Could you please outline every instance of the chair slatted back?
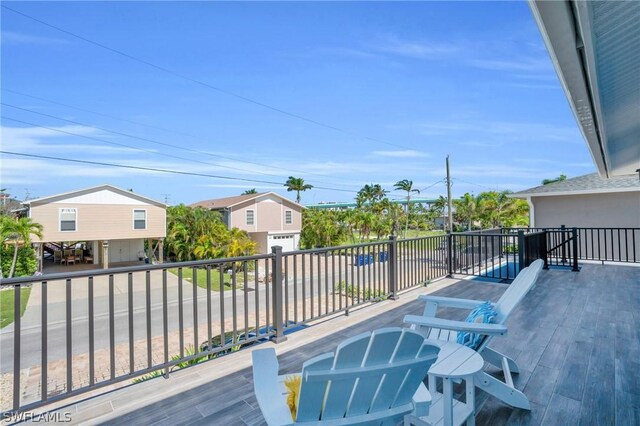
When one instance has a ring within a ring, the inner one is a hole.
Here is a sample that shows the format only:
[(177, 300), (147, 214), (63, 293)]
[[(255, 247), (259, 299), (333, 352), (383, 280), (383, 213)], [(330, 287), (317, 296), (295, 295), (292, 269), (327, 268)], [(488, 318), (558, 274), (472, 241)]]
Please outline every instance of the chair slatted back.
[(378, 415), (383, 419), (385, 411), (411, 403), (412, 397), (431, 366), (437, 357), (439, 347), (425, 342), (423, 336), (413, 330), (397, 328), (387, 328), (356, 336), (343, 342), (337, 349), (335, 354), (325, 354), (308, 361), (303, 366), (301, 387), (299, 395), (297, 418), (297, 422), (340, 419), (356, 416), (369, 415), (374, 419)]
[(499, 324), (503, 324), (516, 306), (518, 305), (535, 283), (545, 263), (540, 258), (532, 263), (529, 267), (522, 269), (514, 280), (496, 303), (494, 308), (497, 314), (495, 322)]

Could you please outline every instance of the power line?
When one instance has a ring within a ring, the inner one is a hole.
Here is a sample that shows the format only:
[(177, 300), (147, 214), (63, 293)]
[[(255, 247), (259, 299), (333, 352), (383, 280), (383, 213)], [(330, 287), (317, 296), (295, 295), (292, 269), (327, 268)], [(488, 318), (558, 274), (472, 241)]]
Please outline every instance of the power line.
[[(244, 172), (248, 170), (233, 167), (215, 164), (178, 156), (148, 149), (102, 139), (67, 131), (60, 129), (41, 125), (5, 116), (1, 118), (8, 120), (28, 125), (53, 131), (69, 135), (83, 138), (108, 144), (127, 148), (139, 151), (182, 160), (217, 167), (236, 170)], [(267, 174), (265, 175), (275, 176), (271, 174)], [(266, 173), (261, 173), (255, 172), (259, 174), (264, 174)]]
[[(285, 170), (288, 174), (292, 172), (303, 173), (310, 175), (315, 175), (327, 177), (333, 176), (310, 173), (301, 170), (287, 169), (279, 167), (237, 159), (207, 152), (193, 149), (186, 147), (167, 143), (118, 131), (105, 128), (67, 119), (60, 117), (2, 102), (0, 102), (0, 105), (58, 120), (67, 122), (73, 124), (93, 128), (105, 132), (172, 148), (176, 149), (200, 154), (204, 154), (212, 157), (219, 158), (242, 163), (247, 163), (272, 168)], [(173, 157), (182, 159), (229, 169), (237, 170), (247, 173), (252, 173), (270, 176), (284, 176), (281, 174), (268, 173), (249, 170), (230, 166), (226, 166), (215, 164), (173, 156)], [(138, 149), (154, 153), (158, 153), (155, 151), (147, 150), (128, 145), (121, 145), (134, 149)], [(103, 140), (93, 138), (102, 142), (113, 143)], [(76, 134), (75, 136), (85, 137), (86, 136)], [(49, 128), (51, 130), (59, 131), (60, 130)], [(161, 155), (171, 155), (169, 154), (158, 154)], [(30, 123), (22, 122), (26, 124)]]
[(228, 90), (222, 88), (193, 78), (119, 50), (87, 38), (44, 21), (14, 9), (2, 4), (2, 7), (26, 18), (88, 43), (129, 59), (143, 64), (173, 76), (178, 77), (218, 92), (276, 112), (294, 118), (325, 128), (362, 139), (405, 149), (413, 149), (402, 145), (385, 141), (380, 139), (360, 135), (345, 129), (338, 127), (291, 112), (285, 110)]
[(432, 184), (420, 190), (420, 192), (422, 192), (436, 185), (444, 183), (444, 181), (447, 179), (440, 179)]
[(183, 136), (199, 139), (197, 136), (187, 133), (157, 126), (112, 115), (71, 105), (57, 101), (37, 96), (2, 87), (1, 90), (4, 91), (22, 96), (37, 100), (42, 101), (61, 106), (83, 112), (85, 112), (124, 122), (162, 131), (172, 133)]
[(496, 189), (488, 186), (472, 182), (461, 179), (456, 177), (457, 178), (452, 178), (452, 180), (457, 180), (468, 184), (473, 185), (487, 189), (492, 190)]
[[(12, 155), (17, 156), (33, 158), (44, 159), (59, 161), (102, 166), (138, 170), (156, 172), (173, 174), (211, 178), (268, 184), (281, 185), (283, 184), (280, 182), (266, 181), (262, 180), (224, 176), (203, 173), (189, 172), (167, 169), (119, 164), (86, 160), (73, 159), (31, 154), (8, 151), (0, 150), (0, 154)], [(335, 188), (331, 188), (318, 186), (312, 188), (319, 189), (355, 193), (355, 191)]]

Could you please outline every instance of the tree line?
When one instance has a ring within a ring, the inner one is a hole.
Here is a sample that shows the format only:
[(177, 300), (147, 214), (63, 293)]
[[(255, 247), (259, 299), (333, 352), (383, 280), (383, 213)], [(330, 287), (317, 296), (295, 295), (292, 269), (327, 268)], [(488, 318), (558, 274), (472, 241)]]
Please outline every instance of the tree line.
[(167, 232), (165, 240), (166, 253), (169, 258), (177, 261), (198, 260), (227, 257), (234, 257), (252, 255), (257, 252), (257, 243), (249, 238), (248, 233), (237, 228), (228, 229), (222, 220), (220, 213), (200, 207), (191, 207), (182, 204), (167, 207)]
[[(447, 201), (442, 195), (429, 205), (421, 203), (411, 203), (411, 194), (420, 194), (419, 190), (415, 189), (411, 180), (405, 179), (394, 184), (394, 190), (406, 192), (406, 202), (403, 206), (389, 199), (389, 191), (384, 189), (380, 184), (366, 184), (355, 196), (356, 205), (354, 209), (336, 210), (312, 208), (303, 210), (303, 223), (301, 235), (301, 248), (310, 248), (335, 246), (346, 243), (362, 243), (373, 239), (382, 240), (392, 234), (407, 238), (409, 230), (428, 231), (436, 228), (436, 221), (439, 217), (444, 225)], [(523, 200), (509, 197), (510, 191), (485, 191), (476, 196), (467, 193), (457, 199), (452, 200), (453, 207), (454, 231), (470, 230), (478, 228), (524, 226), (528, 225), (528, 204)]]

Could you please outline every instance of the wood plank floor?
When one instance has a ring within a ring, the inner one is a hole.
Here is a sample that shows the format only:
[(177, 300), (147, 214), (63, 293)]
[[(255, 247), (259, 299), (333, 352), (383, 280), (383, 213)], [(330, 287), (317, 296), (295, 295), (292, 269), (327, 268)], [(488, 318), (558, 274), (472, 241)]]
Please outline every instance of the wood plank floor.
[[(514, 376), (516, 385), (531, 401), (532, 411), (514, 409), (479, 391), (477, 425), (640, 425), (640, 285), (640, 267), (584, 264), (578, 273), (562, 270), (543, 271), (537, 284), (510, 318), (508, 336), (494, 339), (491, 346), (515, 359), (522, 371)], [(245, 368), (216, 380), (208, 381), (173, 394), (167, 386), (171, 386), (171, 380), (158, 379), (142, 385), (132, 386), (75, 406), (74, 421), (84, 419), (89, 424), (192, 424), (255, 425), (264, 423), (253, 392), (251, 368)], [(352, 326), (336, 330), (323, 337), (280, 355), (281, 373), (298, 372), (304, 361), (318, 354), (333, 350), (342, 340), (365, 331), (388, 326), (401, 326), (403, 315), (421, 313), (422, 305), (415, 300)], [(441, 295), (496, 301), (507, 285), (464, 280), (435, 293)], [(118, 409), (122, 401), (136, 398), (136, 392), (152, 393), (163, 386), (162, 396), (154, 400), (147, 399), (125, 413)], [(191, 370), (196, 378), (198, 369), (209, 368), (205, 364), (180, 372), (188, 378)], [(461, 319), (465, 314), (449, 309), (443, 316)]]

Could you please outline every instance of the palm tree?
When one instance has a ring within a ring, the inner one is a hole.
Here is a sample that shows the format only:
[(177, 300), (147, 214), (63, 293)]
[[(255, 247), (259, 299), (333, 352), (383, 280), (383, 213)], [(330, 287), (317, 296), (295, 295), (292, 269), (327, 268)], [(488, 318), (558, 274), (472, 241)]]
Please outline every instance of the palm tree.
[(7, 234), (9, 239), (13, 240), (14, 250), (13, 258), (8, 278), (12, 278), (16, 268), (18, 253), (18, 249), (21, 242), (26, 246), (31, 243), (31, 235), (34, 235), (41, 239), (43, 236), (42, 232), (44, 227), (39, 223), (33, 222), (31, 218), (23, 217), (14, 221), (8, 220), (14, 224), (8, 225), (9, 227)]
[(249, 189), (243, 192), (241, 195), (247, 195), (256, 194), (258, 193), (256, 189), (257, 188), (251, 188), (253, 189)]
[(354, 231), (356, 225), (357, 219), (357, 210), (353, 209), (348, 209), (339, 213), (340, 220), (344, 225), (348, 234), (351, 238), (351, 242), (354, 244), (356, 243)]
[(366, 211), (360, 211), (357, 218), (357, 225), (359, 229), (360, 237), (360, 242), (363, 242), (363, 240), (369, 240), (369, 236), (373, 228), (376, 217), (373, 213)]
[[(9, 239), (13, 232), (14, 227), (14, 221), (9, 217), (4, 215), (0, 215), (0, 255), (5, 247), (5, 242)], [(4, 275), (2, 271), (2, 262), (0, 257), (0, 278), (4, 278)]]
[(478, 204), (476, 198), (468, 193), (466, 193), (459, 199), (454, 201), (456, 209), (456, 215), (459, 221), (467, 223), (467, 229), (471, 231), (472, 224), (477, 218)]
[(297, 195), (296, 196), (296, 201), (299, 205), (301, 198), (300, 193), (313, 188), (313, 185), (305, 184), (303, 178), (298, 178), (290, 176), (286, 182), (285, 182), (284, 186), (287, 187), (287, 191), (290, 192), (295, 191)]
[(412, 192), (419, 194), (420, 190), (413, 188), (413, 180), (404, 179), (394, 184), (394, 188), (397, 190), (401, 190), (406, 191), (407, 195), (406, 216), (405, 233), (404, 231), (405, 239), (407, 234), (409, 222), (410, 204), (410, 197)]

